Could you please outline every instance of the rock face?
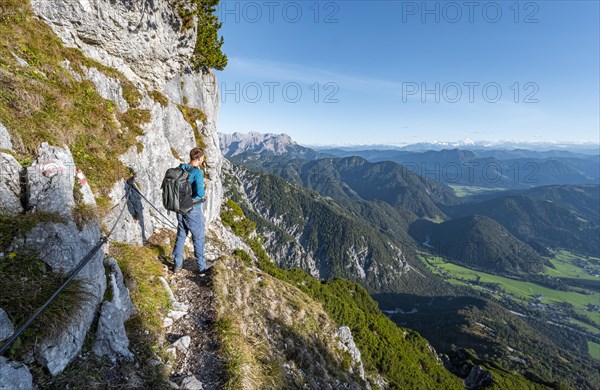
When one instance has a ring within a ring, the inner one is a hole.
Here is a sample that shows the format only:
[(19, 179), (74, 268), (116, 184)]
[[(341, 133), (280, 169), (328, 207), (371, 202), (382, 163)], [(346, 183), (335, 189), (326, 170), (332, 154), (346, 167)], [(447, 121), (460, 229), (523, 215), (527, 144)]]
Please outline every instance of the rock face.
[(20, 173), (22, 169), (20, 165), (12, 155), (0, 152), (0, 214), (9, 215), (15, 215), (23, 211), (20, 199)]
[(95, 68), (84, 68), (85, 77), (94, 84), (99, 95), (105, 99), (113, 101), (121, 112), (125, 112), (128, 108), (128, 104), (123, 96), (123, 89), (119, 80), (108, 77)]
[[(207, 167), (205, 174), (205, 181), (207, 202), (202, 205), (207, 224), (215, 221), (219, 218), (223, 194), (221, 171), (224, 159), (220, 152), (219, 139), (217, 131), (218, 112), (220, 107), (220, 96), (216, 76), (212, 73), (193, 73), (183, 72), (168, 82), (164, 92), (174, 103), (179, 104), (186, 102), (187, 106), (198, 108), (206, 115), (207, 119), (199, 125), (199, 132), (206, 146), (205, 151)], [(185, 155), (180, 156), (187, 159), (187, 148)], [(177, 132), (177, 137), (182, 137)]]
[(361, 379), (365, 380), (365, 373), (363, 363), (362, 363), (360, 350), (355, 345), (350, 328), (346, 326), (343, 326), (338, 329), (338, 336), (340, 340), (341, 347), (347, 351), (352, 358), (353, 366), (358, 369), (358, 373)]
[[(168, 215), (162, 207), (160, 188), (165, 171), (187, 159), (189, 150), (196, 145), (194, 130), (184, 117), (178, 105), (199, 109), (205, 114), (207, 119), (195, 124), (206, 146), (206, 182), (207, 202), (203, 205), (207, 226), (218, 218), (223, 193), (220, 177), (222, 161), (216, 129), (219, 96), (216, 78), (212, 72), (198, 73), (187, 67), (195, 42), (196, 30), (181, 30), (181, 21), (169, 0), (159, 0), (148, 2), (68, 0), (32, 0), (33, 11), (49, 24), (66, 45), (78, 48), (87, 56), (106, 65), (117, 69), (137, 85), (143, 97), (139, 109), (151, 111), (151, 121), (143, 126), (144, 134), (137, 139), (143, 147), (141, 151), (133, 147), (120, 157), (121, 161), (133, 171), (139, 189), (167, 218), (161, 216), (139, 196), (130, 199), (129, 212), (115, 230), (114, 239), (130, 243), (141, 244), (160, 228), (173, 229), (174, 215)], [(119, 81), (106, 76), (94, 68), (86, 68), (82, 77), (89, 79), (104, 98), (114, 101), (121, 111), (128, 109)], [(126, 190), (125, 181), (116, 183), (110, 195), (114, 205), (122, 198)], [(169, 98), (166, 106), (152, 100), (145, 85), (149, 85)], [(111, 227), (116, 220), (119, 209), (106, 217), (104, 222)]]
[(130, 298), (128, 289), (125, 286), (122, 273), (115, 259), (111, 258), (106, 258), (104, 263), (109, 275), (109, 287), (111, 292), (112, 300), (103, 302), (95, 339), (92, 349), (95, 354), (99, 356), (108, 356), (114, 363), (118, 358), (133, 359), (133, 354), (128, 350), (129, 341), (124, 324), (135, 312), (135, 308)]
[(180, 71), (192, 52), (195, 40), (195, 29), (181, 33), (181, 21), (173, 7), (166, 0), (148, 1), (102, 1), (80, 0), (31, 0), (34, 12), (49, 24), (67, 46), (80, 48), (86, 56), (119, 70), (133, 81), (145, 81), (161, 85)]
[[(39, 223), (22, 238), (17, 238), (12, 244), (13, 249), (22, 252), (39, 253), (39, 257), (51, 267), (53, 271), (66, 274), (75, 269), (78, 265), (98, 243), (101, 237), (100, 225), (97, 221), (88, 223), (80, 228), (74, 223), (73, 214), (75, 205), (74, 194), (75, 168), (72, 156), (68, 149), (57, 148), (44, 143), (40, 147), (36, 161), (27, 170), (29, 196), (27, 201), (33, 213), (48, 213), (60, 217), (61, 221)], [(92, 256), (89, 262), (80, 272), (76, 278), (83, 281), (84, 295), (82, 305), (70, 323), (64, 324), (64, 331), (59, 334), (45, 337), (37, 344), (35, 354), (39, 363), (47, 367), (51, 374), (56, 374), (62, 371), (80, 351), (87, 333), (94, 319), (98, 305), (102, 299), (106, 286), (106, 280), (102, 263), (103, 253), (101, 249)]]
[(0, 342), (7, 339), (14, 333), (14, 329), (13, 325), (8, 316), (4, 310), (0, 308)]
[(6, 128), (0, 122), (0, 149), (5, 149), (10, 150), (13, 148), (10, 136)]
[(29, 390), (33, 389), (32, 377), (27, 367), (23, 364), (15, 362), (10, 362), (5, 358), (0, 356), (0, 390)]

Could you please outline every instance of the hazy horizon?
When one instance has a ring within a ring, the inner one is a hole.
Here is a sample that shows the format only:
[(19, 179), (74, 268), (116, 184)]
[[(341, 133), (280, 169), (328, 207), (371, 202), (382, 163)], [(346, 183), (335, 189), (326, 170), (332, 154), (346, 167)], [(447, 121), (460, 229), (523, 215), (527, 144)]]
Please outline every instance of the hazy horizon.
[(219, 131), (220, 134), (224, 134), (231, 135), (236, 133), (241, 134), (250, 134), (252, 133), (264, 135), (284, 135), (288, 136), (295, 142), (302, 146), (323, 148), (330, 147), (374, 147), (378, 146), (397, 147), (419, 144), (458, 145), (462, 146), (475, 145), (480, 146), (487, 145), (492, 146), (496, 145), (509, 144), (536, 145), (540, 146), (545, 145), (554, 145), (558, 147), (566, 147), (570, 146), (588, 148), (597, 148), (600, 155), (600, 142), (590, 141), (574, 141), (566, 142), (547, 140), (534, 140), (534, 141), (510, 139), (488, 140), (475, 140), (468, 138), (460, 140), (443, 139), (437, 140), (424, 140), (411, 142), (383, 143), (348, 143), (340, 142), (336, 143), (300, 142), (291, 135), (285, 132), (237, 131), (229, 132)]

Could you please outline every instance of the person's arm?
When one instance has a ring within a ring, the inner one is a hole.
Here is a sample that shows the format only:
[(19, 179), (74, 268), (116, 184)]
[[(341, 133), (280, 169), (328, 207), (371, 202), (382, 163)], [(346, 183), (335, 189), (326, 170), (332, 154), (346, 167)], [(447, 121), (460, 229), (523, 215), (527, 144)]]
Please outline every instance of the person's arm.
[(204, 179), (202, 170), (198, 169), (197, 170), (196, 177), (192, 184), (193, 184), (195, 191), (197, 195), (194, 199), (195, 201), (199, 201), (203, 198), (205, 194), (204, 183)]

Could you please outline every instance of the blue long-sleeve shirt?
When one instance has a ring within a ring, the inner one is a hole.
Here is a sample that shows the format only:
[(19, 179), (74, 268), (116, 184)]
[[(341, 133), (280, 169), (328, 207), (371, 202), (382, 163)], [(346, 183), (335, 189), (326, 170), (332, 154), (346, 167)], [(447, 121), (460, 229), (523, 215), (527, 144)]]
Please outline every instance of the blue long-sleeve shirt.
[(205, 194), (203, 173), (201, 169), (191, 169), (196, 168), (187, 164), (181, 164), (181, 168), (189, 171), (189, 178), (192, 189), (192, 197), (195, 204), (198, 203), (196, 207), (200, 207), (200, 203), (198, 201), (202, 199)]

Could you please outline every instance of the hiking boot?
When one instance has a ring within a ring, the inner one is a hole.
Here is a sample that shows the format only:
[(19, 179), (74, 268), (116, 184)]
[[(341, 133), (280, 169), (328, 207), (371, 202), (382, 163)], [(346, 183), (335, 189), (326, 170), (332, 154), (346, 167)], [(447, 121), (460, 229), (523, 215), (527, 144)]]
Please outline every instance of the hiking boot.
[(212, 272), (212, 267), (209, 267), (205, 269), (204, 270), (199, 272), (199, 275), (202, 277), (210, 275)]

